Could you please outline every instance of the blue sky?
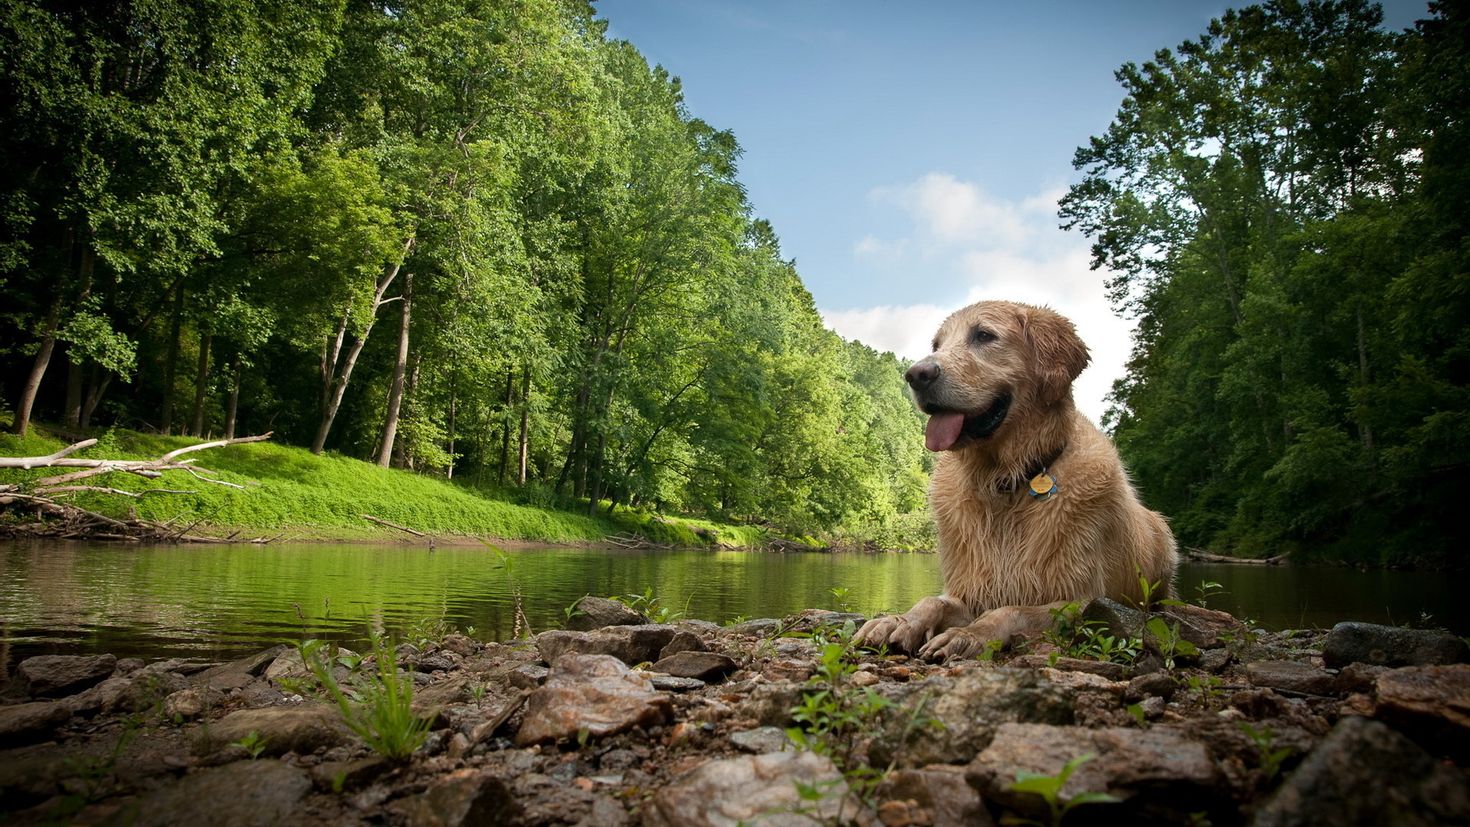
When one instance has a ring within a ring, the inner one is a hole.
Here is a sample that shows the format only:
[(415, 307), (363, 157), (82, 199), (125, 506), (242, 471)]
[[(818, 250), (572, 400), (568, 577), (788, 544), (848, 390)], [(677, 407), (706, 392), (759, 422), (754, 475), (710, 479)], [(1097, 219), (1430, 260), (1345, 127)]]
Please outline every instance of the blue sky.
[[(1070, 163), (1075, 148), (1106, 129), (1122, 98), (1112, 73), (1121, 65), (1196, 37), (1230, 4), (1195, 0), (896, 2), (804, 0), (597, 0), (598, 15), (609, 22), (609, 36), (630, 40), (649, 59), (682, 79), (689, 111), (719, 128), (733, 130), (744, 150), (740, 174), (756, 214), (771, 221), (831, 328), (843, 335), (913, 359), (923, 354), (937, 324), (952, 310), (983, 297), (1047, 304), (1075, 319), (1094, 359), (1077, 384), (1077, 402), (1094, 420), (1103, 414), (1105, 393), (1122, 370), (1133, 325), (1112, 315), (1103, 294), (1103, 275), (1088, 270), (1088, 239), (1056, 228), (1055, 201), (1076, 178)], [(1385, 26), (1400, 30), (1427, 13), (1421, 0), (1385, 2)]]

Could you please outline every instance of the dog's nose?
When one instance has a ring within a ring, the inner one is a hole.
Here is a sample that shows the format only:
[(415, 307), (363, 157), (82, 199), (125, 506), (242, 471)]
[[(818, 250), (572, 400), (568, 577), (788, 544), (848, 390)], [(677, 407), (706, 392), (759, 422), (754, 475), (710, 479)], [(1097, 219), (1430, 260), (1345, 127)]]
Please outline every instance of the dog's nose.
[(926, 358), (914, 364), (905, 372), (905, 380), (916, 390), (928, 387), (940, 376), (941, 368), (937, 361)]

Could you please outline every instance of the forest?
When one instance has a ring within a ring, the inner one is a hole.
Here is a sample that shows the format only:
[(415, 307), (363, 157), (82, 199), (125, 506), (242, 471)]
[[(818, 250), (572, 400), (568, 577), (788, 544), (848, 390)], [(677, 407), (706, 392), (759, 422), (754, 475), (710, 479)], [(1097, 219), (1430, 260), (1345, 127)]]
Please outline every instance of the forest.
[(1116, 73), (1126, 95), (1110, 128), (1077, 151), (1074, 164), (1082, 176), (1060, 203), (1063, 223), (1093, 238), (1094, 269), (1105, 272), (1116, 309), (1138, 319), (1139, 329), (1126, 376), (1116, 384), (1107, 424), (1148, 502), (1168, 515), (1182, 544), (1256, 557), (1285, 553), (1379, 565), (1463, 565), (1467, 531), (1462, 506), (1470, 478), (1470, 280), (1470, 26), (1464, 3), (1435, 3), (1410, 32), (1386, 32), (1379, 7), (1356, 0), (1302, 3), (1284, 0), (1225, 13), (1199, 38)]
[(5, 2), (0, 32), (5, 128), (0, 136), (0, 345), (5, 404), (17, 433), (39, 416), (69, 434), (109, 427), (198, 436), (273, 432), (276, 440), (444, 477), (520, 502), (585, 509), (631, 507), (772, 525), (785, 532), (893, 544), (925, 533), (924, 466), (919, 417), (905, 397), (899, 360), (828, 332), (771, 225), (755, 216), (736, 175), (741, 152), (734, 136), (688, 113), (677, 78), (649, 64), (630, 43), (610, 40), (589, 3), (557, 0), (437, 0), (394, 2), (154, 0), (122, 3)]
[[(21, 434), (39, 418), (70, 434), (111, 427), (197, 436), (274, 432), (275, 440), (446, 478), (502, 498), (535, 505), (689, 514), (889, 547), (924, 543), (926, 460), (897, 359), (825, 330), (794, 263), (744, 196), (736, 137), (687, 111), (678, 80), (607, 30), (582, 0), (458, 0), (68, 3), (8, 0), (0, 27), (0, 292), (1, 413)], [(1198, 38), (1117, 71), (1123, 99), (1112, 124), (1075, 153), (1076, 181), (1058, 206), (1062, 226), (1087, 235), (1117, 311), (1139, 323), (1133, 353), (1105, 421), (1148, 504), (1169, 516), (1182, 545), (1246, 557), (1292, 554), (1375, 565), (1456, 564), (1470, 535), (1456, 511), (1470, 480), (1470, 246), (1470, 36), (1464, 4), (1435, 3), (1412, 31), (1387, 32), (1378, 6), (1359, 0), (1274, 1), (1224, 13)]]

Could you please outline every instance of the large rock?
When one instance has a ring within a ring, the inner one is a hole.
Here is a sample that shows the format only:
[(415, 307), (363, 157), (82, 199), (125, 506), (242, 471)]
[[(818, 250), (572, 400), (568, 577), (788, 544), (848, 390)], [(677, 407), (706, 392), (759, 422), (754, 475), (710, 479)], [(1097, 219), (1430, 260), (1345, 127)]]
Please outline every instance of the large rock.
[(648, 624), (649, 620), (646, 616), (617, 601), (600, 597), (586, 596), (574, 603), (572, 612), (565, 625), (566, 629), (576, 631), (589, 631), (611, 626), (634, 625)]
[[(848, 790), (844, 779), (829, 759), (806, 751), (777, 753), (710, 761), (671, 781), (655, 794), (644, 810), (644, 827), (735, 827), (744, 823), (766, 827), (804, 827), (834, 823), (872, 825), (876, 821)], [(798, 784), (823, 792), (815, 801), (803, 797)]]
[(613, 734), (639, 726), (651, 726), (666, 722), (672, 716), (672, 705), (667, 695), (655, 691), (649, 676), (631, 670), (616, 658), (609, 655), (583, 655), (569, 654), (556, 659), (546, 684), (529, 695), (521, 726), (514, 741), (521, 746), (577, 737), (583, 731), (594, 736)]
[(17, 673), (28, 693), (34, 697), (60, 697), (81, 691), (103, 680), (112, 674), (116, 666), (116, 656), (105, 654), (92, 656), (50, 655), (34, 656), (20, 662)]
[(47, 701), (0, 706), (0, 744), (11, 746), (47, 738), (59, 727), (72, 717), (72, 712), (63, 702)]
[(1357, 622), (1345, 622), (1335, 625), (1323, 643), (1323, 662), (1330, 668), (1339, 668), (1355, 662), (1389, 666), (1443, 665), (1470, 661), (1470, 648), (1463, 639), (1445, 631), (1410, 629)]
[(1375, 717), (1393, 724), (1432, 749), (1463, 759), (1470, 758), (1470, 664), (1456, 664), (1447, 666), (1406, 667), (1385, 672), (1376, 680), (1377, 700)]
[(1111, 636), (1130, 639), (1141, 638), (1148, 617), (1144, 612), (1109, 598), (1098, 598), (1089, 602), (1083, 609), (1081, 616), (1082, 621), (1101, 623), (1104, 631)]
[(92, 715), (99, 712), (111, 712), (122, 706), (132, 687), (135, 678), (127, 676), (113, 676), (81, 692), (62, 699), (61, 703), (65, 704), (75, 715)]
[(510, 790), (502, 780), (481, 770), (461, 769), (435, 780), (425, 792), (407, 806), (410, 827), (497, 827), (511, 822), (519, 813), (521, 809), (514, 799)]
[(261, 827), (298, 822), (302, 815), (298, 806), (312, 786), (305, 772), (279, 761), (262, 760), (239, 762), (190, 774), (177, 783), (169, 784), (125, 807), (117, 822), (144, 827)]
[(1462, 771), (1437, 761), (1415, 743), (1382, 723), (1355, 716), (1342, 719), (1257, 813), (1253, 827), (1315, 827), (1319, 825), (1381, 825), (1385, 827), (1419, 827), (1470, 823), (1470, 785)]
[(693, 678), (708, 682), (717, 682), (734, 672), (739, 667), (732, 658), (719, 653), (691, 651), (681, 651), (662, 658), (652, 665), (652, 671), (659, 672), (681, 678)]
[(280, 644), (250, 656), (204, 670), (193, 677), (193, 683), (221, 692), (242, 688), (247, 685), (255, 678), (262, 675), (275, 660), (290, 649), (285, 645)]
[(1246, 674), (1252, 686), (1316, 695), (1332, 695), (1337, 689), (1337, 678), (1308, 663), (1293, 661), (1258, 661), (1246, 664)]
[(329, 748), (347, 743), (352, 737), (336, 708), (322, 704), (303, 705), (237, 710), (208, 726), (206, 740), (199, 742), (200, 749), (207, 751), (244, 739), (253, 731), (263, 747), (263, 755), (280, 755), (285, 753), (310, 754), (321, 748)]
[[(998, 726), (1011, 722), (1070, 724), (1075, 720), (1072, 696), (1031, 670), (1000, 668), (971, 670), (956, 678), (937, 677), (906, 690), (908, 697), (885, 718), (885, 724), (869, 748), (874, 765), (881, 766), (896, 760), (903, 767), (915, 767), (931, 764), (966, 763), (988, 745)], [(928, 718), (937, 721), (939, 725), (913, 725)]]
[(1246, 629), (1245, 625), (1231, 614), (1186, 603), (1162, 607), (1161, 613), (1171, 626), (1178, 621), (1180, 637), (1202, 649), (1216, 648), (1231, 640), (1241, 640)]
[(674, 638), (678, 630), (674, 626), (659, 624), (648, 624), (636, 626), (612, 626), (589, 632), (552, 630), (536, 636), (536, 644), (544, 662), (552, 664), (565, 654), (610, 655), (630, 665), (658, 661), (662, 651)]
[(877, 808), (879, 819), (885, 825), (909, 827), (991, 827), (994, 823), (976, 790), (965, 783), (963, 767), (934, 766), (918, 770), (896, 770), (883, 779), (874, 792), (874, 797), (881, 802)]
[(1164, 727), (1090, 729), (1018, 723), (1000, 725), (988, 747), (967, 768), (967, 779), (985, 798), (1034, 818), (1046, 818), (1047, 809), (1036, 794), (1011, 790), (1020, 772), (1055, 776), (1069, 760), (1091, 753), (1095, 757), (1077, 766), (1060, 793), (1064, 801), (1085, 792), (1104, 792), (1119, 799), (1119, 803), (1088, 805), (1113, 808), (1108, 823), (1180, 823), (1186, 813), (1206, 811), (1218, 816), (1234, 815), (1226, 779), (1213, 762), (1204, 744)]

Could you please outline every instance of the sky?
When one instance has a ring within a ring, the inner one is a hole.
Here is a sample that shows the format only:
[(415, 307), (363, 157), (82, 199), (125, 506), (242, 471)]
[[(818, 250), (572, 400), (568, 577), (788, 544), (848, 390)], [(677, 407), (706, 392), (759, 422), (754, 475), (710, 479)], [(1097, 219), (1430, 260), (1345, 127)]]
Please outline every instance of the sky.
[[(914, 360), (927, 354), (933, 333), (948, 314), (976, 300), (1006, 299), (1050, 306), (1072, 319), (1091, 351), (1092, 363), (1073, 387), (1079, 408), (1097, 422), (1106, 409), (1105, 396), (1123, 372), (1134, 324), (1113, 314), (1104, 291), (1105, 274), (1090, 270), (1089, 238), (1057, 228), (1056, 201), (1079, 177), (1070, 166), (1075, 149), (1106, 130), (1123, 98), (1113, 72), (1125, 62), (1145, 62), (1158, 50), (1197, 38), (1231, 3), (1196, 0), (911, 0), (596, 0), (610, 37), (629, 40), (650, 60), (681, 79), (689, 113), (734, 133), (743, 149), (739, 175), (756, 216), (770, 220), (829, 327), (844, 337)], [(1384, 2), (1385, 28), (1401, 30), (1427, 14), (1423, 0)]]

